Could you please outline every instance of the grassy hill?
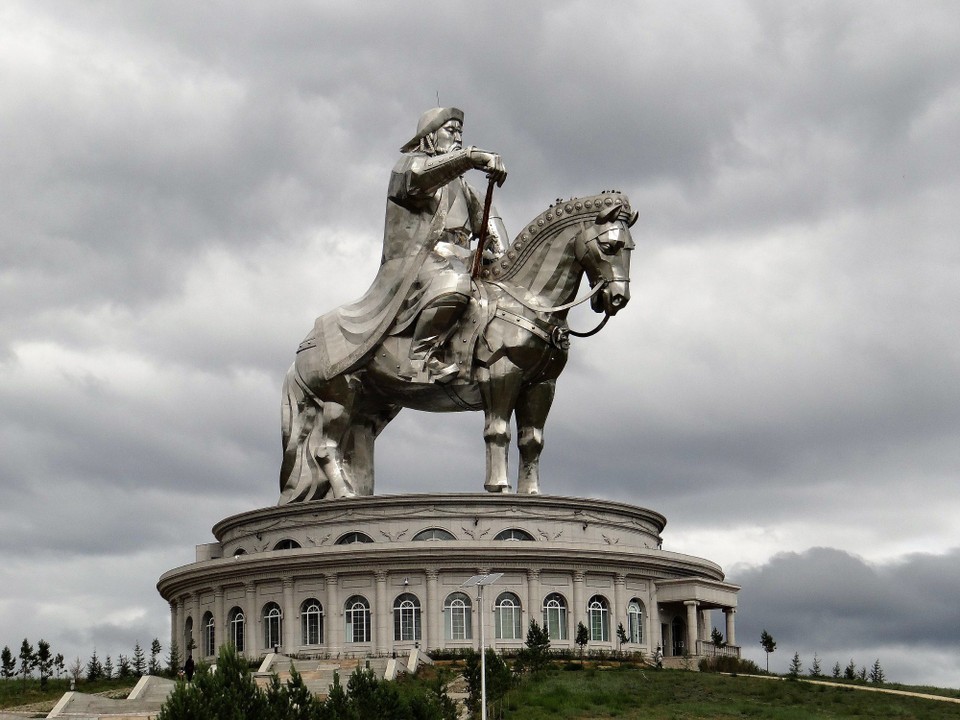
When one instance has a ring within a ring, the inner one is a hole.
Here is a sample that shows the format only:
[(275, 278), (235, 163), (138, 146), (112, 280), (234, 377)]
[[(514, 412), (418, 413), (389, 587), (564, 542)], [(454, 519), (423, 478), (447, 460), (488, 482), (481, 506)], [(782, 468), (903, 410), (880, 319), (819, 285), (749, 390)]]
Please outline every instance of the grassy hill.
[[(950, 702), (872, 692), (850, 685), (831, 687), (799, 681), (668, 670), (605, 670), (589, 668), (578, 672), (553, 670), (510, 691), (504, 702), (504, 720), (538, 720), (619, 718), (623, 720), (718, 720), (753, 717), (768, 720), (810, 720), (854, 717), (876, 719), (888, 718), (917, 719), (960, 718), (960, 704)], [(960, 699), (960, 692), (918, 688), (916, 692), (935, 693)]]

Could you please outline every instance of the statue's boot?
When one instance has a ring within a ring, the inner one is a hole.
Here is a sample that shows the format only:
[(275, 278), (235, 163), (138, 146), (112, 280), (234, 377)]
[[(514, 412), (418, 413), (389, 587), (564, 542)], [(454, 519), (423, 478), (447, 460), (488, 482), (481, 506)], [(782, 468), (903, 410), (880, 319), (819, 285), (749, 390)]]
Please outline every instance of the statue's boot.
[(443, 296), (430, 304), (422, 310), (418, 318), (411, 343), (410, 358), (417, 380), (423, 382), (449, 382), (459, 373), (459, 366), (455, 363), (446, 363), (442, 358), (442, 347), (455, 328), (469, 301), (468, 297), (457, 293)]

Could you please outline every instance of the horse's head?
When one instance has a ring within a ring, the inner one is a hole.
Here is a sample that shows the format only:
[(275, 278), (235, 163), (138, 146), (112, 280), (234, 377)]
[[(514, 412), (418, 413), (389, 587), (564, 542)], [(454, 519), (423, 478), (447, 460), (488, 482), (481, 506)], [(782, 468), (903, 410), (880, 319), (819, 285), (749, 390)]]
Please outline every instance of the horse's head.
[(637, 221), (638, 212), (631, 213), (627, 198), (605, 195), (594, 201), (598, 209), (593, 222), (584, 221), (575, 241), (577, 258), (586, 273), (592, 287), (603, 282), (603, 287), (590, 301), (595, 312), (604, 312), (612, 317), (629, 302), (629, 276), (631, 252), (635, 246), (628, 229)]

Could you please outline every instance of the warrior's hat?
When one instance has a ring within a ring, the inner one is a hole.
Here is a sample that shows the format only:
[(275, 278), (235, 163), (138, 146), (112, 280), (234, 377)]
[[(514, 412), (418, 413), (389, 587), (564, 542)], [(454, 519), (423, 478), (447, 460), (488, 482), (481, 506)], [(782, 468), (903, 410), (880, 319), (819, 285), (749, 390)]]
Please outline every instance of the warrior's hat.
[(441, 108), (437, 107), (424, 112), (421, 116), (419, 121), (416, 135), (401, 148), (400, 152), (407, 153), (413, 151), (418, 147), (422, 138), (441, 127), (447, 122), (451, 120), (459, 120), (462, 124), (464, 117), (463, 111), (457, 108)]

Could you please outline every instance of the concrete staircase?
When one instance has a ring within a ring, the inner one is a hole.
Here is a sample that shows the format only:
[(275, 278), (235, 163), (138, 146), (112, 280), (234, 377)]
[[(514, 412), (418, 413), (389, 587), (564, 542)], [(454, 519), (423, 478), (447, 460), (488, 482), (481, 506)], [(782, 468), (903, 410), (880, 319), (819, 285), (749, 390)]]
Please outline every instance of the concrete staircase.
[[(291, 667), (295, 667), (310, 692), (322, 696), (327, 696), (334, 680), (334, 673), (338, 674), (341, 685), (345, 687), (351, 674), (359, 667), (369, 667), (378, 678), (393, 680), (401, 672), (407, 670), (409, 664), (402, 659), (380, 657), (366, 658), (324, 659), (296, 659), (272, 653), (267, 655), (254, 677), (258, 685), (265, 688), (269, 683), (272, 675), (277, 674), (281, 682), (286, 682), (291, 676)], [(418, 661), (423, 662), (422, 656)]]

